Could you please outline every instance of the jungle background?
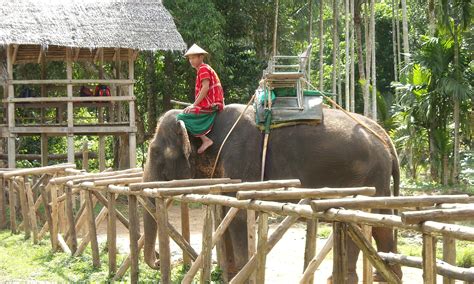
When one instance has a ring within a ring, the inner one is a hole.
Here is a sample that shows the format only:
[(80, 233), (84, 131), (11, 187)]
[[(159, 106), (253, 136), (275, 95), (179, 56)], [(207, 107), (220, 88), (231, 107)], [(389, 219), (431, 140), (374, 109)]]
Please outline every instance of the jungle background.
[[(179, 31), (188, 45), (196, 43), (211, 53), (207, 60), (220, 76), (225, 92), (225, 103), (248, 103), (274, 50), (273, 41), (276, 26), (276, 52), (283, 55), (298, 55), (312, 43), (310, 82), (321, 90), (338, 95), (337, 100), (343, 107), (376, 119), (389, 133), (397, 148), (405, 187), (424, 187), (460, 185), (456, 188), (471, 190), (474, 183), (474, 151), (473, 146), (474, 116), (473, 111), (474, 54), (473, 3), (468, 0), (390, 0), (372, 1), (355, 0), (353, 5), (348, 5), (349, 1), (324, 0), (193, 0), (163, 0), (163, 4), (171, 12)], [(153, 136), (157, 121), (161, 114), (174, 107), (170, 100), (193, 102), (195, 71), (180, 52), (161, 52), (141, 52), (135, 66), (138, 137), (138, 166), (145, 162), (148, 142)], [(107, 166), (120, 167), (124, 153), (117, 138), (108, 137), (106, 150)], [(40, 153), (40, 137), (24, 137), (18, 142), (19, 153)], [(15, 65), (18, 77), (39, 78), (41, 72), (37, 64)], [(66, 150), (66, 139), (59, 137), (49, 137), (49, 153), (65, 154)], [(64, 62), (49, 62), (47, 78), (65, 78)], [(75, 137), (76, 149), (80, 149), (86, 140), (91, 151), (97, 151), (98, 137)], [(96, 76), (94, 63), (87, 68), (75, 69), (74, 78), (78, 79)], [(17, 161), (19, 167), (39, 166), (40, 161)], [(114, 74), (116, 67), (113, 63), (106, 66), (105, 73)], [(93, 116), (90, 109), (80, 109), (84, 118)], [(90, 169), (97, 169), (97, 161), (91, 160)], [(351, 7), (355, 16), (350, 18)]]

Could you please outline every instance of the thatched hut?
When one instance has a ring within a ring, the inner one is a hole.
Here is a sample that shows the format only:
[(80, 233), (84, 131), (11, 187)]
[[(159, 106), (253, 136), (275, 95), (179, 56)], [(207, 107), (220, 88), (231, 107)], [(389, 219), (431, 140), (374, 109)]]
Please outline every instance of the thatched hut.
[[(74, 162), (74, 135), (99, 135), (99, 167), (104, 168), (104, 135), (117, 135), (123, 138), (129, 146), (130, 161), (129, 166), (134, 167), (136, 162), (135, 146), (136, 140), (135, 110), (133, 89), (134, 83), (134, 62), (139, 51), (174, 50), (184, 50), (186, 46), (174, 23), (170, 14), (159, 0), (140, 1), (136, 0), (73, 0), (65, 1), (27, 0), (9, 1), (3, 0), (0, 6), (0, 45), (5, 52), (5, 72), (3, 72), (5, 122), (0, 132), (8, 141), (8, 167), (15, 167), (15, 140), (18, 135), (42, 135), (42, 164), (47, 163), (47, 137), (51, 135), (67, 136), (68, 152), (68, 162)], [(58, 108), (58, 116), (54, 123), (42, 124), (42, 118), (32, 125), (22, 124), (15, 115), (17, 108)], [(42, 64), (41, 78), (24, 80), (16, 80), (13, 65), (26, 63)], [(74, 107), (93, 106), (98, 108), (98, 123), (93, 125), (81, 125), (74, 119)], [(77, 80), (73, 79), (73, 62), (98, 63), (98, 78)], [(112, 97), (80, 97), (76, 90), (82, 85), (102, 84), (110, 86)], [(46, 80), (46, 64), (50, 61), (65, 61), (67, 78), (50, 79)], [(117, 120), (104, 121), (104, 111), (128, 103), (128, 111), (118, 111), (127, 115)], [(41, 86), (41, 94), (36, 97), (20, 97), (18, 86), (32, 85)], [(48, 97), (47, 86), (64, 87), (64, 96)], [(115, 78), (105, 75), (102, 66), (106, 62), (115, 62)], [(120, 78), (122, 62), (128, 62), (127, 78)], [(62, 108), (67, 119), (62, 118)]]

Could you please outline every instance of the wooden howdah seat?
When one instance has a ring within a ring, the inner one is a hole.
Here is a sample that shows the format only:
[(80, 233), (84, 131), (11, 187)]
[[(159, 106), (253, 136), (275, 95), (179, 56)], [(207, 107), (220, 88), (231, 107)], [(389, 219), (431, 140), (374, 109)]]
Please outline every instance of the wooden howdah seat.
[(257, 92), (256, 107), (257, 123), (263, 124), (265, 120), (265, 109), (270, 110), (271, 114), (272, 124), (275, 124), (288, 122), (309, 121), (317, 123), (322, 120), (322, 97), (319, 91), (308, 89), (306, 82), (308, 79), (308, 65), (312, 47), (310, 44), (304, 52), (297, 56), (274, 56), (269, 60), (268, 67), (264, 70), (261, 84)]

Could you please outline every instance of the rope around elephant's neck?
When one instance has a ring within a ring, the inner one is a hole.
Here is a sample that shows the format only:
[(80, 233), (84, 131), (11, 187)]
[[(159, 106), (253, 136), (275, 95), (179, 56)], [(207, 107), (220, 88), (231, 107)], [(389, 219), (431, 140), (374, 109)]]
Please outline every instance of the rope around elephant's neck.
[(233, 131), (236, 126), (243, 116), (248, 108), (252, 103), (255, 98), (256, 95), (254, 94), (249, 101), (243, 111), (237, 119), (227, 134), (222, 143), (217, 154), (212, 171), (210, 177), (212, 179), (214, 175), (218, 161), (219, 160), (222, 149), (230, 135)]
[[(329, 97), (321, 93), (326, 99), (340, 110), (341, 110), (352, 119), (362, 126), (368, 131), (377, 137), (383, 144), (389, 148), (391, 148), (390, 147), (386, 141), (377, 133), (373, 130), (366, 124), (359, 119), (354, 116), (349, 112), (336, 103), (336, 102)], [(317, 90), (311, 83), (304, 79), (302, 79), (304, 82), (314, 89)]]

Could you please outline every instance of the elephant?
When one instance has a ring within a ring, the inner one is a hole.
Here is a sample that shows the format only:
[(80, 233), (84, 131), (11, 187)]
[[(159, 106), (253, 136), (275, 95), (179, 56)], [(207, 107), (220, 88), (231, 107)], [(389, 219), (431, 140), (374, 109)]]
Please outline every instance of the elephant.
[[(318, 124), (300, 124), (273, 129), (269, 137), (264, 179), (300, 179), (303, 188), (372, 186), (376, 188), (376, 196), (391, 196), (391, 177), (393, 177), (394, 194), (398, 196), (400, 174), (397, 154), (388, 134), (375, 121), (360, 115), (352, 114), (378, 134), (378, 138), (341, 110), (323, 108), (323, 120)], [(200, 142), (198, 138), (188, 136), (186, 129), (175, 117), (182, 110), (170, 110), (161, 116), (157, 124), (155, 135), (149, 146), (147, 160), (144, 171), (144, 181), (166, 181), (176, 179), (209, 178), (220, 146), (231, 128), (241, 113), (245, 112), (223, 147), (216, 169), (214, 177), (225, 177), (247, 181), (260, 181), (263, 134), (256, 126), (254, 109), (240, 104), (232, 104), (225, 107), (217, 116), (212, 130), (208, 136), (215, 142), (205, 153), (198, 155), (196, 151)], [(229, 277), (233, 276), (248, 261), (246, 215), (242, 211), (229, 227), (224, 238)], [(158, 265), (155, 254), (156, 224), (151, 215), (144, 211), (144, 229), (145, 235), (144, 254), (146, 263), (151, 267), (157, 269)], [(384, 228), (373, 228), (373, 235), (379, 251), (388, 252), (396, 252), (393, 230)], [(348, 266), (351, 282), (357, 283), (356, 262), (359, 252), (353, 243), (348, 243)], [(378, 213), (391, 214), (391, 210), (382, 210)], [(393, 270), (401, 277), (401, 270), (397, 268)]]

